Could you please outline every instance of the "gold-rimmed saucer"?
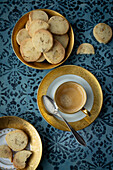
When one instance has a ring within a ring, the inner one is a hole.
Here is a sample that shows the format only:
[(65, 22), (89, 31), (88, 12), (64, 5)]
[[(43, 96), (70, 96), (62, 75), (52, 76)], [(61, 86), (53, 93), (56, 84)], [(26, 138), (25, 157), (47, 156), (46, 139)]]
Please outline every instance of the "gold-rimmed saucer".
[(79, 66), (71, 65), (65, 65), (67, 66), (62, 66), (51, 71), (46, 75), (40, 84), (39, 88), (38, 89), (37, 97), (37, 101), (40, 112), (46, 121), (50, 124), (56, 128), (60, 129), (61, 130), (65, 130), (63, 131), (69, 130), (63, 121), (56, 118), (56, 117), (49, 115), (45, 109), (45, 108), (42, 101), (42, 96), (47, 94), (47, 91), (52, 82), (57, 78), (64, 75), (69, 74), (76, 75), (81, 77), (86, 80), (91, 87), (93, 92), (94, 98), (94, 100), (92, 108), (90, 112), (91, 112), (91, 117), (86, 117), (78, 121), (74, 122), (70, 122), (70, 124), (75, 130), (79, 130), (84, 128), (90, 125), (98, 116), (102, 107), (103, 99), (103, 95), (101, 87), (98, 81), (94, 75), (92, 73), (85, 69)]
[(30, 144), (30, 149), (32, 152), (33, 153), (28, 162), (28, 164), (25, 169), (26, 170), (35, 170), (38, 166), (40, 162), (42, 155), (42, 144), (41, 139), (37, 131), (30, 123), (23, 119), (15, 116), (3, 116), (5, 117), (0, 117), (0, 130), (8, 128), (20, 129), (24, 131), (28, 136)]

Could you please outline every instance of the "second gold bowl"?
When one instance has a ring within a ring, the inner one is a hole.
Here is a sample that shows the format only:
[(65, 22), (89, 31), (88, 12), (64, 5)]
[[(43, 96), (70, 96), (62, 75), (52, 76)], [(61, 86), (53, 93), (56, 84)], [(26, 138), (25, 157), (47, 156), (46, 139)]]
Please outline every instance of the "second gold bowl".
[[(27, 167), (23, 170), (35, 170), (38, 166), (41, 160), (42, 154), (42, 142), (38, 132), (37, 131), (30, 123), (23, 119), (15, 116), (3, 116), (5, 117), (0, 117), (0, 130), (6, 129), (7, 128), (11, 128), (23, 130), (28, 136), (29, 137), (30, 149), (32, 152), (33, 153), (29, 160), (27, 164)], [(1, 166), (0, 168), (1, 170)]]

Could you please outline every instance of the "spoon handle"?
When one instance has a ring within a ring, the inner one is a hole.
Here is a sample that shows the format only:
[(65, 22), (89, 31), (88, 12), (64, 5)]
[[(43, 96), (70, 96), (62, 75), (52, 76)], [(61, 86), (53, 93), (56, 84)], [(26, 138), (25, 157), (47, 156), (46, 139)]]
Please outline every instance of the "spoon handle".
[(78, 131), (75, 131), (72, 127), (61, 115), (60, 113), (61, 118), (64, 120), (64, 121), (73, 134), (76, 139), (81, 145), (86, 146), (86, 144), (84, 140), (77, 132)]

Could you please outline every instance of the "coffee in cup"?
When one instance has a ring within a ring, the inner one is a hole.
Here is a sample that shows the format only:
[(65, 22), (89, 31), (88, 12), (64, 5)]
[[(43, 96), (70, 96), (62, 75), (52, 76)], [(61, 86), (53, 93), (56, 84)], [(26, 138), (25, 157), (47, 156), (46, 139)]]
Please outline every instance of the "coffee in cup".
[(56, 105), (58, 106), (59, 110), (65, 113), (74, 113), (79, 111), (80, 110), (84, 112), (86, 114), (87, 114), (87, 110), (84, 108), (85, 102), (86, 104), (87, 97), (85, 89), (79, 84), (75, 82), (71, 81), (67, 81), (69, 82), (66, 82), (60, 85), (57, 89), (55, 93), (54, 100), (55, 98)]

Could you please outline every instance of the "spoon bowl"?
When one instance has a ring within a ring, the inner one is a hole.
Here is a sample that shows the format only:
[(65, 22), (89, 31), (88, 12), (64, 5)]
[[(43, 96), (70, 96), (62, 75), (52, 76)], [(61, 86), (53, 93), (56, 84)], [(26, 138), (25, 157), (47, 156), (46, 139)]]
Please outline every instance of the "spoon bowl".
[(74, 136), (79, 143), (80, 144), (84, 146), (86, 146), (86, 144), (84, 140), (72, 127), (67, 121), (67, 120), (63, 118), (63, 117), (60, 113), (56, 105), (55, 104), (54, 100), (48, 96), (47, 95), (43, 95), (42, 97), (43, 103), (46, 109), (49, 113), (49, 114), (54, 115), (56, 115), (60, 117), (61, 119), (62, 117), (62, 119), (66, 124), (71, 131)]

